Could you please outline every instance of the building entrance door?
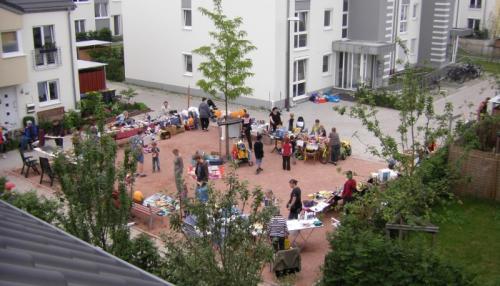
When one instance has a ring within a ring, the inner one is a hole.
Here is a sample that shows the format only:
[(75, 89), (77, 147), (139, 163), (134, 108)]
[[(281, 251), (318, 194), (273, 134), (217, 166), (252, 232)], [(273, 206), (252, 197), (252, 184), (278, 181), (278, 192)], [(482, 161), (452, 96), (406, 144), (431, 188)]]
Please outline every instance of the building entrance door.
[(0, 88), (0, 124), (10, 130), (18, 128), (18, 121), (17, 104), (16, 87), (7, 87), (5, 88)]

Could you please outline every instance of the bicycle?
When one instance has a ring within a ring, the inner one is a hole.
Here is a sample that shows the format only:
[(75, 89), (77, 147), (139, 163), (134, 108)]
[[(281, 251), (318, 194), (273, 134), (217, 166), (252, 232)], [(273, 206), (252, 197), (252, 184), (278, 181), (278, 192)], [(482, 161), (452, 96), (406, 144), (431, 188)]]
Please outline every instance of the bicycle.
[(322, 145), (321, 143), (319, 150), (318, 149), (319, 155), (319, 161), (323, 164), (327, 164), (329, 160), (329, 149), (327, 145), (323, 143)]

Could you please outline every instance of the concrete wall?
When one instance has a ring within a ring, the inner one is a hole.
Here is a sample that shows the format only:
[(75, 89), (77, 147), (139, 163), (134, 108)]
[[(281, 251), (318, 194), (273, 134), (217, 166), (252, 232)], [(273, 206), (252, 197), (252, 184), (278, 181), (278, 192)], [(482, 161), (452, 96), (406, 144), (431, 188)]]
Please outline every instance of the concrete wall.
[[(207, 17), (200, 14), (199, 7), (211, 8), (212, 1), (208, 0), (192, 1), (192, 29), (184, 29), (182, 21), (181, 1), (171, 1), (151, 0), (149, 6), (138, 0), (123, 0), (125, 63), (126, 77), (129, 82), (185, 93), (189, 85), (193, 94), (203, 94), (196, 88), (196, 82), (203, 77), (197, 68), (203, 59), (193, 53), (193, 73), (189, 75), (184, 74), (183, 53), (188, 53), (201, 46), (211, 43), (208, 32), (213, 30), (213, 26)], [(256, 1), (223, 1), (224, 13), (231, 17), (239, 16), (243, 18), (242, 29), (248, 33), (247, 38), (258, 48), (249, 55), (253, 61), (252, 71), (255, 76), (247, 80), (247, 85), (253, 88), (253, 95), (239, 100), (241, 103), (268, 107), (284, 100), (286, 87), (286, 29), (287, 21), (285, 1), (254, 0)], [(337, 3), (327, 0), (312, 1), (308, 22), (308, 48), (299, 50), (292, 49), (290, 57), (292, 58), (291, 71), (293, 67), (293, 59), (308, 58), (307, 73), (307, 92), (333, 86), (333, 74), (322, 75), (322, 58), (324, 54), (331, 53), (331, 41), (340, 38), (341, 24), (341, 10)], [(332, 30), (323, 29), (323, 11), (330, 8), (334, 11), (332, 17)], [(295, 5), (290, 5), (293, 13)], [(134, 13), (140, 9), (141, 13)]]
[(500, 60), (500, 47), (496, 47), (490, 44), (490, 40), (480, 40), (474, 39), (460, 38), (459, 43), (460, 47), (473, 55), (486, 57), (493, 58)]
[(122, 14), (121, 10), (122, 0), (108, 0), (108, 18), (101, 19), (96, 22), (94, 7), (94, 0), (90, 0), (86, 2), (74, 2), (78, 6), (72, 14), (72, 20), (85, 20), (85, 27), (86, 31), (94, 31), (104, 27), (109, 28), (114, 36), (114, 27), (113, 16)]
[[(27, 72), (26, 54), (22, 53), (14, 57), (6, 57), (2, 55), (0, 49), (0, 87), (10, 86), (26, 82), (28, 77)], [(22, 15), (17, 14), (7, 10), (0, 8), (0, 32), (18, 31), (22, 29)], [(20, 43), (20, 49), (24, 48), (22, 42)], [(1, 38), (0, 43), (1, 45)]]
[(385, 29), (386, 25), (385, 20), (387, 9), (386, 0), (373, 0), (369, 1), (361, 0), (351, 0), (349, 3), (349, 18), (354, 20), (350, 23), (348, 31), (349, 39), (357, 40), (381, 42), (385, 41)]
[(480, 19), (480, 29), (491, 29), (491, 24), (489, 21), (491, 16), (498, 12), (498, 7), (500, 7), (500, 4), (498, 0), (482, 0), (482, 4), (481, 8), (470, 8), (470, 0), (457, 0), (457, 7), (458, 11), (455, 12), (454, 26), (460, 28), (467, 28), (469, 18), (476, 19)]
[[(37, 112), (63, 106), (66, 110), (75, 109), (75, 98), (79, 96), (78, 73), (76, 65), (73, 65), (73, 60), (71, 52), (71, 41), (74, 48), (74, 40), (70, 36), (70, 32), (74, 32), (74, 22), (68, 27), (68, 12), (49, 12), (45, 13), (41, 13), (23, 14), (23, 21), (22, 40), (25, 53), (28, 55), (27, 65), (29, 81), (17, 86), (18, 98), (18, 107), (19, 123), (26, 114), (26, 104), (33, 103)], [(42, 25), (54, 25), (55, 42), (60, 49), (61, 65), (41, 70), (35, 70), (33, 60), (32, 53), (34, 49), (33, 36), (33, 27)], [(45, 105), (38, 102), (38, 90), (37, 83), (48, 80), (58, 80), (59, 88), (59, 102), (49, 105)], [(73, 53), (76, 62), (76, 49), (73, 48)]]

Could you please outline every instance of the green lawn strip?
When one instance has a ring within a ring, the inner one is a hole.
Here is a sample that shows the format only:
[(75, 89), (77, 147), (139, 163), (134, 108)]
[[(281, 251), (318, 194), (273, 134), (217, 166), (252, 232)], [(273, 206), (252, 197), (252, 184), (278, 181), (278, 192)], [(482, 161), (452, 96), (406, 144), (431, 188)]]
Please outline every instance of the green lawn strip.
[[(500, 285), (500, 203), (496, 203), (472, 198), (462, 198), (463, 204), (455, 204), (449, 207), (446, 211), (447, 220), (439, 224), (440, 228), (437, 241), (436, 249), (442, 255), (455, 263), (462, 265), (467, 269), (477, 275), (476, 281), (478, 285)], [(444, 210), (441, 214), (445, 214)]]

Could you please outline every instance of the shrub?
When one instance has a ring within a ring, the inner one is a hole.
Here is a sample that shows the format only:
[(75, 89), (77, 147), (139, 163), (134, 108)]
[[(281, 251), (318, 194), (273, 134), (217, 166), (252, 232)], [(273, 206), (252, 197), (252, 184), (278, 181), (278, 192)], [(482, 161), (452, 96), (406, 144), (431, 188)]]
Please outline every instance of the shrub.
[(134, 265), (146, 271), (156, 275), (159, 273), (162, 260), (158, 249), (152, 240), (145, 234), (141, 234), (130, 241), (127, 251), (121, 255), (121, 258)]
[(95, 49), (90, 51), (90, 56), (95, 60), (99, 62), (107, 63), (108, 65), (106, 71), (106, 75), (108, 80), (117, 81), (121, 82), (125, 79), (124, 68), (123, 50), (123, 46), (113, 46), (115, 47), (110, 47), (99, 49)]
[(103, 28), (98, 31), (97, 38), (96, 38), (97, 40), (108, 41), (112, 42), (112, 34), (110, 29), (106, 28)]
[(339, 286), (360, 285), (473, 285), (473, 277), (461, 269), (450, 264), (428, 250), (417, 245), (394, 241), (388, 238), (383, 234), (375, 232), (369, 229), (358, 229), (349, 225), (344, 224), (329, 238), (332, 251), (327, 254), (323, 270), (323, 277), (319, 285)]
[(21, 209), (47, 222), (52, 224), (61, 222), (62, 216), (59, 212), (60, 206), (61, 208), (61, 203), (57, 201), (52, 199), (48, 199), (44, 197), (39, 198), (34, 190), (26, 193), (8, 192), (4, 193), (0, 198)]
[(70, 110), (66, 113), (65, 114), (63, 120), (63, 125), (65, 129), (70, 129), (74, 128), (79, 129), (83, 124), (83, 120), (80, 113), (75, 111), (76, 110)]
[(77, 42), (81, 41), (85, 41), (89, 39), (88, 36), (89, 35), (85, 32), (80, 32), (76, 34), (76, 40)]
[(22, 122), (23, 120), (23, 127), (26, 127), (27, 126), (27, 122), (29, 121), (33, 122), (34, 125), (36, 121), (35, 122), (35, 117), (33, 116), (24, 116)]
[(364, 86), (359, 86), (354, 96), (358, 101), (365, 104), (369, 104), (377, 106), (390, 108), (395, 109), (399, 109), (397, 106), (397, 98), (386, 90), (384, 89), (371, 90)]

